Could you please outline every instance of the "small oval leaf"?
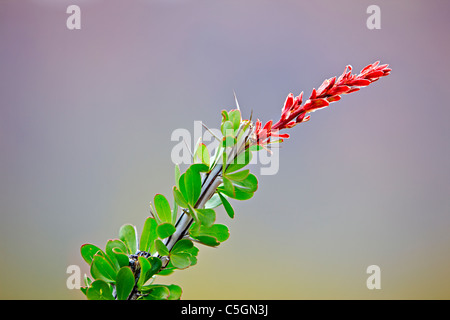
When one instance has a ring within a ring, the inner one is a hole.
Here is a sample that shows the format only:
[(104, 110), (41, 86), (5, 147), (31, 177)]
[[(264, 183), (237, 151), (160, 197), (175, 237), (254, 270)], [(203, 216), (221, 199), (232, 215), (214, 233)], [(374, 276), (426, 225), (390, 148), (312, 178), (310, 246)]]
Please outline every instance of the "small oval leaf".
[(229, 202), (224, 195), (223, 196), (220, 192), (216, 193), (218, 194), (221, 200), (225, 210), (229, 216), (230, 218), (234, 218), (234, 210)]
[(117, 274), (116, 287), (117, 295), (117, 299), (120, 300), (127, 300), (127, 299), (132, 291), (135, 283), (135, 280), (133, 272), (132, 272), (130, 267), (125, 266), (121, 268)]
[(169, 202), (168, 201), (162, 194), (156, 194), (154, 198), (154, 205), (159, 218), (161, 222), (166, 223), (166, 222), (171, 223), (172, 218), (172, 214)]
[(179, 252), (181, 253), (175, 253), (170, 255), (170, 260), (175, 267), (179, 269), (183, 269), (189, 267), (191, 263), (190, 256), (192, 256), (188, 253), (184, 252)]
[(167, 247), (165, 245), (161, 240), (157, 239), (156, 241), (155, 239), (155, 247), (160, 256), (167, 256), (169, 255), (169, 251)]
[(156, 231), (159, 237), (159, 238), (164, 239), (172, 235), (176, 230), (176, 228), (170, 223), (165, 223), (158, 225)]
[(121, 227), (119, 231), (119, 239), (123, 241), (127, 247), (128, 250), (128, 254), (133, 254), (137, 252), (137, 234), (135, 226), (128, 224), (126, 224)]
[(114, 300), (114, 298), (112, 294), (110, 286), (108, 284), (101, 280), (95, 280), (87, 290), (86, 295), (89, 300)]
[(139, 246), (139, 250), (147, 252), (154, 253), (154, 242), (157, 238), (157, 234), (156, 230), (157, 228), (157, 224), (154, 218), (148, 217), (145, 222), (143, 228), (140, 240)]
[(89, 265), (91, 264), (94, 256), (98, 251), (103, 252), (100, 248), (92, 244), (83, 244), (80, 249), (82, 257)]

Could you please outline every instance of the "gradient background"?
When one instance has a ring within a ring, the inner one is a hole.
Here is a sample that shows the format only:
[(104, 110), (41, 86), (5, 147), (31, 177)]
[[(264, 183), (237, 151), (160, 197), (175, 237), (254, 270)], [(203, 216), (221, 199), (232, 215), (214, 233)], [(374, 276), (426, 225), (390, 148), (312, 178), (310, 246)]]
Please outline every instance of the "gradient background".
[[(211, 127), (219, 126), (221, 109), (234, 107), (233, 89), (244, 112), (266, 121), (277, 117), (288, 92), (308, 94), (326, 78), (341, 74), (347, 64), (352, 64), (355, 72), (376, 60), (391, 64), (393, 74), (313, 115), (309, 123), (296, 126), (280, 151), (280, 171), (274, 176), (259, 176), (260, 188), (251, 201), (235, 202), (236, 218), (230, 221), (220, 208), (218, 221), (228, 223), (232, 237), (217, 249), (201, 248), (198, 265), (165, 278), (161, 281), (182, 285), (185, 299), (450, 299), (450, 136), (448, 99), (450, 8), (448, 1), (166, 1), (78, 1), (0, 1), (0, 248), (1, 252), (0, 299), (85, 299), (80, 291), (66, 289), (66, 266), (76, 264), (89, 271), (78, 250), (86, 241), (103, 247), (108, 239), (116, 237), (121, 224), (134, 223), (140, 232), (154, 193), (172, 194), (173, 174), (171, 132), (177, 128), (193, 129), (193, 120), (201, 120)], [(66, 27), (66, 7), (78, 3), (82, 13), (82, 30), (69, 31)], [(381, 290), (366, 289), (366, 268), (373, 264), (381, 266)], [(381, 6), (381, 30), (366, 29), (367, 9), (372, 3)]]

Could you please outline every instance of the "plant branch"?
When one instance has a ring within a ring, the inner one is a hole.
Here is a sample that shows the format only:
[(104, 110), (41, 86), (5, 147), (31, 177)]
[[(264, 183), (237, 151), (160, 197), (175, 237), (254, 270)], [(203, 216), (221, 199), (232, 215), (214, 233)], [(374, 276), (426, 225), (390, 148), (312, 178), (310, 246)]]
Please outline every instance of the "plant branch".
[[(221, 163), (224, 161), (218, 161), (210, 171), (203, 176), (201, 192), (198, 200), (194, 208), (199, 209), (203, 208), (207, 202), (214, 194), (222, 182), (221, 178), (224, 165), (225, 165), (225, 170), (232, 161), (242, 152), (245, 151), (248, 146), (249, 141), (253, 141), (250, 138), (254, 132), (252, 125), (250, 128), (244, 129), (246, 123), (242, 123), (237, 131), (236, 136), (239, 136), (242, 131), (243, 135), (239, 140), (237, 144), (228, 150), (226, 158), (227, 160), (226, 164)], [(185, 208), (175, 224), (176, 231), (169, 238), (165, 239), (164, 243), (170, 252), (176, 243), (185, 237), (189, 234), (189, 229), (194, 220)], [(139, 272), (135, 272), (136, 282), (135, 280), (135, 285), (128, 299), (129, 300), (134, 300), (138, 298), (139, 294), (137, 288), (137, 280), (139, 276)], [(169, 259), (162, 259), (162, 265), (161, 269), (165, 268), (169, 262)], [(164, 258), (157, 254), (156, 254), (160, 258)]]

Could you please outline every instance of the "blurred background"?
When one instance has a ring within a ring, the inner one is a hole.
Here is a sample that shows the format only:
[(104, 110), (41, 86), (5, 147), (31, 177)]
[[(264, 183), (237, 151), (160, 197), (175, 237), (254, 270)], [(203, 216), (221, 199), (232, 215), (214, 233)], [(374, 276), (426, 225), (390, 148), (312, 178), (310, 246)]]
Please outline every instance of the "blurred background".
[[(96, 1), (4, 0), (0, 2), (0, 244), (2, 261), (0, 276), (0, 299), (84, 299), (82, 292), (66, 288), (67, 266), (80, 265), (83, 273), (90, 271), (78, 252), (83, 243), (93, 243), (103, 248), (108, 239), (117, 238), (119, 227), (127, 222), (136, 225), (139, 233), (148, 214), (148, 205), (157, 192), (171, 196), (173, 173), (171, 132), (179, 127), (192, 131), (196, 119), (216, 129), (220, 122), (220, 110), (234, 108), (233, 89), (237, 94), (243, 114), (264, 120), (277, 119), (288, 92), (308, 94), (327, 78), (340, 75), (348, 63), (357, 71), (377, 60), (391, 65), (391, 75), (311, 115), (311, 121), (290, 130), (291, 137), (281, 145), (279, 173), (269, 176), (258, 175), (259, 189), (251, 201), (233, 202), (237, 217), (229, 219), (222, 208), (218, 210), (219, 222), (228, 224), (232, 236), (217, 249), (201, 248), (198, 265), (158, 281), (182, 285), (184, 299), (450, 299), (450, 137), (448, 95), (450, 4), (446, 1), (190, 1), (186, 0)], [(81, 30), (68, 30), (66, 8), (73, 3), (81, 7)], [(367, 267), (374, 264), (381, 268), (381, 290), (367, 290)], [(381, 30), (367, 29), (367, 6), (374, 4), (381, 8)]]

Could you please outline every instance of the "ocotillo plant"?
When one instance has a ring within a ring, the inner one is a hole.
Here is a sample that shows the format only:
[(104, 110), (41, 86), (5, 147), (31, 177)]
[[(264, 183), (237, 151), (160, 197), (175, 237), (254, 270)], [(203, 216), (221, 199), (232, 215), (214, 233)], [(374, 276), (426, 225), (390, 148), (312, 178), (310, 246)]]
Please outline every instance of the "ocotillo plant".
[(135, 226), (127, 224), (119, 229), (119, 239), (107, 241), (105, 251), (92, 244), (86, 244), (81, 247), (81, 255), (90, 266), (90, 272), (93, 279), (85, 276), (85, 286), (80, 289), (89, 299), (128, 300), (180, 299), (182, 291), (178, 285), (163, 285), (154, 283), (156, 276), (164, 276), (197, 264), (198, 244), (215, 247), (229, 238), (229, 231), (226, 225), (215, 223), (216, 217), (215, 208), (222, 205), (230, 218), (236, 215), (229, 199), (246, 200), (251, 199), (258, 186), (258, 180), (249, 170), (244, 168), (251, 161), (252, 153), (263, 148), (267, 149), (275, 142), (281, 142), (290, 136), (286, 133), (280, 133), (280, 130), (290, 129), (300, 123), (308, 121), (311, 113), (341, 99), (341, 95), (355, 92), (389, 74), (391, 69), (376, 62), (362, 69), (359, 74), (351, 74), (352, 67), (348, 65), (342, 75), (325, 80), (317, 90), (313, 89), (308, 99), (303, 104), (303, 92), (297, 96), (289, 94), (282, 109), (280, 119), (275, 123), (271, 120), (262, 125), (261, 120), (243, 119), (236, 99), (236, 109), (222, 112), (221, 130), (222, 137), (216, 137), (220, 142), (216, 150), (208, 150), (205, 144), (199, 142), (193, 153), (194, 161), (182, 175), (179, 168), (175, 165), (175, 183), (172, 196), (172, 206), (164, 195), (158, 194), (154, 197), (150, 210), (151, 216), (146, 219), (139, 239)]

